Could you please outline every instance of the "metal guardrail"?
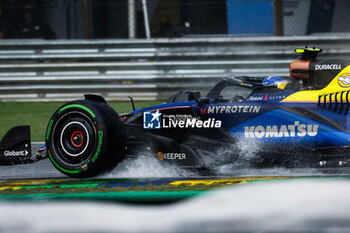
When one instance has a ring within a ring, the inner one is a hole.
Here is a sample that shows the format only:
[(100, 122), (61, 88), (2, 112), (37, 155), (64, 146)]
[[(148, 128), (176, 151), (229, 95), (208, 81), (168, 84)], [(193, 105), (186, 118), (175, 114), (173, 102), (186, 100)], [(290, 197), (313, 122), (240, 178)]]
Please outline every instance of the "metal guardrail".
[(231, 74), (235, 75), (268, 76), (272, 75), (289, 77), (289, 63), (298, 57), (294, 54), (294, 48), (307, 45), (320, 47), (324, 49), (323, 58), (345, 58), (350, 57), (350, 35), (336, 35), (301, 36), (287, 37), (240, 37), (194, 38), (137, 40), (57, 40), (53, 41), (39, 40), (0, 40), (0, 100), (51, 100), (80, 98), (85, 93), (93, 93), (100, 94), (109, 99), (120, 98), (131, 95), (138, 99), (154, 99), (163, 100), (173, 92), (185, 89), (192, 89), (202, 91), (206, 91), (219, 79)]

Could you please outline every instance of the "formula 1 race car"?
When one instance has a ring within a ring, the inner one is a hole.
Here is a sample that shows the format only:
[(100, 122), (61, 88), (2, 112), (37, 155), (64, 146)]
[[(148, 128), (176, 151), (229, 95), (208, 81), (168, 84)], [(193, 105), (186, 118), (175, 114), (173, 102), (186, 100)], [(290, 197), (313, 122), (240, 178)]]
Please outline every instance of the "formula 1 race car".
[[(347, 150), (350, 146), (349, 96), (350, 84), (350, 62), (341, 60), (317, 61), (317, 54), (323, 50), (315, 48), (296, 49), (302, 57), (290, 64), (291, 82), (279, 77), (264, 78), (243, 76), (225, 78), (216, 84), (204, 98), (199, 92), (181, 91), (173, 95), (163, 104), (133, 111), (129, 113), (120, 115), (111, 108), (101, 96), (93, 95), (85, 95), (85, 99), (69, 102), (58, 109), (49, 121), (45, 138), (48, 156), (54, 166), (63, 173), (72, 177), (90, 177), (109, 171), (126, 158), (132, 158), (145, 153), (155, 157), (162, 163), (168, 163), (190, 168), (204, 168), (210, 166), (205, 158), (214, 158), (218, 160), (224, 157), (229, 159), (223, 161), (233, 163), (241, 159), (238, 153), (242, 144), (248, 145), (250, 150), (256, 150), (256, 156), (249, 161), (257, 167), (280, 166), (346, 166), (350, 163)], [(0, 155), (6, 148), (0, 144)], [(21, 157), (22, 155), (9, 157)]]

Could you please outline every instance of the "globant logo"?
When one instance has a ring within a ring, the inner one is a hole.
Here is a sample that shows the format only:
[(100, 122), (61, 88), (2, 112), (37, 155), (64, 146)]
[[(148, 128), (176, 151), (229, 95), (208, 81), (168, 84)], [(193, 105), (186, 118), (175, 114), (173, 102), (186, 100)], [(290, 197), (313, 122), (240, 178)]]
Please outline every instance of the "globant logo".
[(24, 150), (18, 151), (11, 150), (13, 151), (6, 150), (5, 149), (4, 154), (6, 157), (11, 156), (25, 156), (29, 154), (28, 151)]

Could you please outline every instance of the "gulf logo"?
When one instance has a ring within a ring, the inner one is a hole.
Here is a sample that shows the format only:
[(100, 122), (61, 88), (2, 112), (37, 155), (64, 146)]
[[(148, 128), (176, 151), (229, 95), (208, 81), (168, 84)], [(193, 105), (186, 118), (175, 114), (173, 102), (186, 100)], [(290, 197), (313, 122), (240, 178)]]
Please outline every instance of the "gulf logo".
[(350, 74), (344, 74), (338, 77), (338, 83), (341, 87), (345, 88), (349, 88), (350, 86)]

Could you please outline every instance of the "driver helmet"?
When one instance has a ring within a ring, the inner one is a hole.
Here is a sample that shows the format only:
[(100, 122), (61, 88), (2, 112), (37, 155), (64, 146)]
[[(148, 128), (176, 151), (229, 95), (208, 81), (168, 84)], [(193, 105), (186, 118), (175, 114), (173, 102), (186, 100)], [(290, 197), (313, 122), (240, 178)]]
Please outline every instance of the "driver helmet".
[(280, 89), (284, 89), (288, 83), (288, 81), (283, 78), (275, 76), (268, 76), (270, 77), (266, 77), (261, 83), (262, 85), (272, 87), (276, 87)]

